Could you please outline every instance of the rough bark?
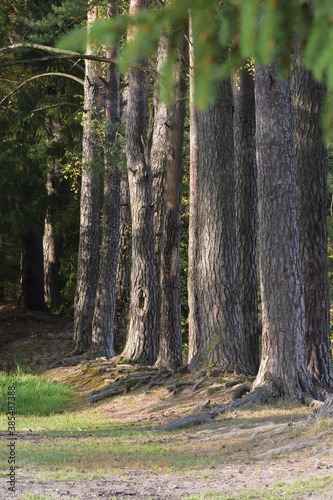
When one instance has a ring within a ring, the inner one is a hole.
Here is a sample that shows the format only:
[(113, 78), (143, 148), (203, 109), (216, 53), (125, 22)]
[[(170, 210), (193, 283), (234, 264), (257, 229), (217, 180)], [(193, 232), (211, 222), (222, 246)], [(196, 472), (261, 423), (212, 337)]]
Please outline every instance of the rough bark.
[[(130, 301), (131, 279), (132, 247), (132, 229), (131, 212), (128, 173), (127, 169), (121, 174), (120, 201), (121, 208), (120, 215), (120, 234), (117, 273), (115, 313), (115, 323), (114, 327), (115, 345), (116, 352), (123, 350), (128, 332), (129, 324), (129, 311)], [(121, 124), (126, 131), (128, 94), (128, 74), (123, 81), (123, 87), (121, 109)], [(125, 144), (122, 150), (122, 154), (126, 157)]]
[[(119, 244), (120, 204), (120, 184), (121, 174), (114, 157), (117, 139), (116, 128), (120, 121), (120, 87), (119, 74), (114, 64), (110, 63), (106, 67), (105, 129), (104, 162), (104, 192), (103, 215), (103, 226), (99, 265), (99, 274), (95, 304), (95, 309), (92, 324), (92, 340), (88, 355), (96, 357), (104, 356), (110, 358), (115, 355), (114, 342), (114, 328), (117, 268)], [(110, 18), (118, 15), (118, 2), (107, 1), (107, 17)], [(111, 59), (117, 59), (118, 47), (113, 48), (107, 47), (105, 55)]]
[[(98, 167), (99, 157), (99, 140), (94, 122), (98, 117), (97, 103), (99, 99), (99, 88), (100, 84), (97, 78), (96, 63), (86, 60), (85, 65), (84, 96), (83, 139), (82, 138), (83, 154), (81, 185), (80, 212), (80, 230), (78, 260), (77, 285), (74, 306), (74, 325), (73, 354), (78, 354), (87, 351), (91, 344), (92, 322), (94, 312), (96, 289), (98, 277), (99, 224), (99, 171)], [(88, 12), (88, 25), (95, 20), (97, 15), (96, 8)], [(89, 47), (87, 52), (92, 53), (93, 49)]]
[[(247, 374), (255, 374), (256, 369), (251, 360), (245, 342), (236, 275), (234, 209), (233, 140), (233, 109), (231, 85), (229, 81), (222, 81), (219, 86), (215, 104), (206, 112), (194, 111), (194, 88), (191, 82), (191, 92), (190, 177), (189, 267), (188, 293), (189, 297), (189, 362), (193, 366), (208, 365), (217, 366), (223, 370)], [(190, 68), (194, 67), (193, 45), (191, 45)], [(194, 77), (192, 68), (190, 76), (192, 82)]]
[(120, 219), (120, 234), (118, 260), (116, 292), (115, 313), (114, 331), (115, 345), (116, 350), (124, 347), (128, 330), (131, 280), (132, 245), (130, 196), (129, 196), (128, 173), (126, 172), (121, 175), (120, 202), (121, 206)]
[[(167, 159), (167, 151), (168, 115), (168, 106), (164, 103), (160, 101), (158, 93), (158, 83), (156, 80), (154, 88), (153, 100), (154, 104), (154, 116), (151, 146), (149, 154), (149, 164), (151, 169), (153, 180), (154, 227), (155, 235), (156, 271), (159, 284), (161, 283), (161, 251), (165, 204), (164, 203), (165, 178), (168, 160)], [(157, 65), (156, 69), (159, 74), (167, 58), (169, 47), (169, 42), (167, 37), (162, 37), (159, 42), (157, 53)], [(159, 285), (157, 292), (157, 330), (160, 337), (161, 303), (161, 289)]]
[(31, 230), (22, 236), (21, 285), (21, 295), (22, 305), (28, 309), (40, 311), (48, 311), (44, 298), (44, 285), (43, 262), (43, 244), (42, 240), (43, 236), (42, 222), (39, 229)]
[[(164, 205), (163, 201), (164, 197), (164, 189), (167, 160), (167, 150), (166, 146), (168, 126), (168, 106), (159, 100), (157, 84), (154, 89), (154, 122), (152, 140), (149, 161), (151, 168), (153, 180), (154, 223), (157, 276), (160, 276), (161, 243), (163, 222)], [(157, 72), (159, 73), (166, 60), (169, 48), (168, 38), (162, 37), (159, 42), (157, 56)]]
[[(155, 242), (153, 219), (152, 176), (146, 157), (145, 136), (148, 90), (148, 80), (147, 73), (140, 69), (134, 69), (130, 71), (129, 82), (129, 91), (127, 111), (126, 148), (131, 207), (132, 225), (132, 259), (131, 282), (130, 323), (127, 341), (122, 356), (129, 360), (142, 363), (153, 364), (157, 358), (157, 336), (156, 293), (158, 285), (156, 273)], [(141, 9), (146, 8), (148, 2), (144, 0), (137, 1), (131, 0), (130, 5), (130, 13), (134, 14)], [(145, 65), (144, 60), (140, 64)]]
[(160, 279), (161, 291), (159, 353), (157, 364), (171, 367), (175, 369), (183, 365), (182, 353), (181, 306), (181, 295), (179, 255), (181, 220), (181, 197), (183, 162), (183, 146), (186, 82), (184, 72), (184, 63), (186, 47), (184, 34), (180, 32), (178, 45), (179, 59), (175, 73), (176, 89), (174, 103), (167, 107), (167, 120), (164, 126), (166, 130), (166, 139), (164, 148), (167, 153), (166, 160), (163, 206), (163, 216), (162, 235), (160, 244), (161, 248)]
[(297, 219), (297, 198), (292, 124), (291, 117), (290, 80), (282, 83), (277, 78), (276, 66), (272, 65), (257, 70), (255, 82), (256, 102), (256, 132), (258, 179), (259, 243), (259, 259), (262, 303), (262, 357), (258, 375), (252, 388), (264, 387), (269, 379), (275, 380), (281, 394), (289, 398), (302, 401), (303, 392), (315, 396), (318, 400), (322, 397), (309, 378), (306, 365), (305, 336), (305, 311), (303, 279), (301, 269), (299, 234)]
[(300, 233), (300, 249), (305, 292), (306, 336), (307, 362), (307, 368), (313, 380), (318, 382), (323, 388), (331, 392), (333, 388), (332, 353), (330, 334), (329, 314), (330, 308), (328, 270), (327, 235), (327, 152), (322, 140), (321, 116), (325, 94), (325, 85), (317, 83), (310, 72), (305, 69), (301, 61), (301, 49), (296, 46), (296, 55), (293, 76), (292, 94), (296, 167), (296, 176), (298, 200), (298, 221)]
[(234, 153), (235, 175), (235, 222), (236, 244), (236, 260), (240, 302), (243, 316), (245, 341), (254, 367), (258, 368), (259, 364), (258, 297), (257, 270), (257, 229), (258, 224), (257, 199), (257, 177), (255, 131), (255, 112), (254, 79), (253, 74), (249, 70), (248, 63), (239, 71), (233, 82), (234, 120)]

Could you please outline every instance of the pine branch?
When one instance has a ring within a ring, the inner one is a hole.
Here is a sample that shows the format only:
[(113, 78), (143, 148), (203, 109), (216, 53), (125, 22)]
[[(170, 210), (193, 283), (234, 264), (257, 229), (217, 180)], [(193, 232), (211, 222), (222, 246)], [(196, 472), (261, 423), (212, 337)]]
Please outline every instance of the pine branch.
[(64, 59), (68, 58), (77, 59), (84, 59), (103, 62), (112, 63), (117, 63), (116, 59), (110, 59), (105, 57), (95, 56), (91, 54), (82, 54), (78, 52), (46, 46), (38, 44), (21, 43), (17, 43), (10, 46), (7, 46), (0, 49), (0, 56), (2, 56), (9, 52), (13, 51), (19, 48), (26, 48), (35, 49), (51, 53), (58, 54), (58, 59)]
[[(80, 59), (77, 59), (74, 63), (73, 57), (69, 55), (62, 55), (58, 56), (47, 56), (39, 58), (25, 59), (15, 61), (11, 61), (6, 63), (0, 64), (0, 68), (16, 65), (21, 64), (33, 64), (46, 61), (61, 60), (67, 60), (72, 63), (76, 65)], [(84, 70), (83, 68), (79, 66), (80, 68)]]
[(31, 112), (31, 116), (33, 116), (35, 113), (45, 111), (49, 109), (55, 108), (61, 106), (72, 106), (76, 107), (79, 111), (84, 111), (84, 109), (80, 106), (74, 103), (66, 102), (63, 102), (59, 103), (41, 108), (36, 109)]
[(52, 72), (48, 73), (44, 73), (39, 75), (36, 75), (28, 79), (22, 83), (11, 92), (8, 94), (1, 100), (0, 105), (0, 107), (3, 103), (5, 101), (19, 90), (24, 86), (33, 80), (43, 77), (48, 76), (60, 76), (72, 79), (83, 85), (84, 85), (84, 81), (75, 76), (64, 73), (61, 73)]

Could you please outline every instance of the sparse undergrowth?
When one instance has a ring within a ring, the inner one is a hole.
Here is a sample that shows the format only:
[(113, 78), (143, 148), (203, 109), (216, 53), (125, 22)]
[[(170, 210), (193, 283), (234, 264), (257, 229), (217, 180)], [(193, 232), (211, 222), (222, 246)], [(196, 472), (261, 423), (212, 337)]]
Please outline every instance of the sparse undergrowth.
[(327, 494), (330, 495), (333, 478), (333, 475), (328, 475), (321, 478), (312, 478), (306, 481), (297, 480), (287, 486), (283, 481), (275, 483), (271, 489), (272, 490), (258, 489), (253, 489), (231, 496), (228, 493), (227, 495), (211, 492), (205, 493), (201, 495), (192, 495), (186, 500), (283, 500), (292, 500), (304, 498), (304, 495), (310, 496), (319, 494), (323, 495)]
[(8, 387), (15, 387), (15, 413), (22, 415), (29, 415), (33, 414), (42, 415), (48, 415), (52, 413), (61, 411), (64, 405), (73, 393), (73, 390), (67, 385), (57, 382), (53, 382), (35, 374), (29, 373), (25, 373), (18, 364), (15, 371), (8, 375), (4, 373), (0, 373), (0, 413), (6, 413), (8, 410)]
[[(332, 419), (314, 421), (309, 426), (307, 420), (313, 409), (280, 399), (275, 403), (217, 415), (207, 423), (168, 432), (161, 430), (162, 425), (186, 416), (209, 411), (232, 400), (234, 390), (248, 382), (243, 378), (210, 369), (195, 373), (163, 371), (129, 365), (119, 360), (91, 360), (70, 358), (60, 351), (64, 340), (60, 340), (58, 350), (53, 335), (50, 331), (47, 338), (55, 350), (48, 357), (44, 356), (39, 363), (39, 371), (43, 370), (43, 376), (19, 373), (21, 379), (37, 380), (38, 386), (28, 391), (30, 404), (24, 412), (18, 398), (25, 392), (15, 379), (17, 404), (20, 408), (16, 417), (16, 430), (18, 457), (17, 469), (20, 498), (28, 500), (42, 500), (53, 498), (53, 493), (57, 488), (63, 499), (80, 500), (103, 496), (110, 500), (127, 498), (172, 500), (185, 499), (201, 500), (304, 499), (310, 495), (317, 500), (333, 497), (332, 479), (333, 463), (332, 445), (333, 437)], [(7, 500), (4, 490), (8, 467), (6, 446), (0, 448), (0, 497)], [(50, 408), (51, 392), (54, 387), (74, 388), (65, 400)], [(6, 414), (0, 416), (0, 433), (2, 440), (8, 437)], [(91, 392), (98, 396), (115, 391), (115, 395), (87, 405)], [(1, 395), (7, 404), (6, 391), (9, 380), (13, 383), (14, 372), (11, 379), (4, 375)], [(37, 410), (37, 393), (47, 405), (46, 415)], [(41, 387), (46, 381), (50, 384), (43, 397)], [(36, 352), (32, 347), (36, 339), (32, 336), (30, 352)], [(27, 343), (23, 348), (18, 344), (18, 348), (27, 352)], [(41, 347), (44, 341), (39, 337), (38, 343)], [(45, 340), (44, 353), (48, 349)]]

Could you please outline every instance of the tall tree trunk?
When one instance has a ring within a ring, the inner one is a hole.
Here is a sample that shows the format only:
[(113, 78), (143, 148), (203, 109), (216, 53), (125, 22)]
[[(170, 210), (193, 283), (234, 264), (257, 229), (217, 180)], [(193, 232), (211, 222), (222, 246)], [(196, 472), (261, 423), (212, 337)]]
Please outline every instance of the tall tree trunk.
[[(127, 116), (126, 147), (131, 206), (132, 224), (132, 260), (131, 283), (130, 324), (128, 337), (122, 356), (132, 361), (150, 364), (156, 363), (157, 352), (156, 305), (156, 293), (158, 285), (156, 273), (155, 242), (153, 219), (152, 176), (146, 157), (145, 138), (147, 104), (148, 94), (148, 80), (147, 73), (139, 68), (130, 71)], [(130, 13), (134, 14), (140, 10), (147, 7), (147, 0), (130, 0)], [(146, 64), (142, 61), (142, 65)]]
[(175, 73), (176, 89), (174, 103), (167, 107), (167, 120), (164, 126), (166, 130), (166, 139), (164, 149), (167, 153), (165, 171), (165, 180), (163, 202), (163, 219), (161, 245), (160, 280), (161, 290), (160, 321), (159, 355), (157, 365), (169, 366), (175, 369), (182, 365), (181, 295), (179, 253), (181, 221), (181, 197), (183, 166), (183, 144), (185, 109), (186, 81), (184, 70), (184, 63), (187, 45), (182, 31), (179, 35), (178, 47), (179, 59)]
[(327, 244), (327, 152), (322, 140), (321, 115), (325, 93), (325, 85), (317, 83), (310, 72), (305, 69), (301, 61), (301, 50), (297, 46), (293, 77), (293, 110), (296, 165), (296, 176), (298, 199), (298, 221), (300, 233), (300, 246), (302, 269), (304, 279), (305, 295), (307, 367), (311, 377), (325, 389), (332, 392), (333, 388), (332, 353), (330, 334), (329, 312), (330, 311)]
[(21, 271), (22, 275), (21, 279), (22, 293), (21, 297), (23, 306), (30, 310), (47, 311), (47, 307), (44, 298), (44, 285), (43, 262), (43, 235), (42, 222), (39, 228), (30, 231), (22, 236), (22, 256)]
[(234, 152), (235, 174), (235, 222), (236, 244), (236, 258), (240, 301), (243, 315), (245, 340), (253, 366), (258, 368), (259, 364), (258, 299), (257, 268), (257, 177), (255, 133), (255, 110), (254, 79), (247, 62), (244, 67), (239, 71), (233, 82), (234, 118)]
[(273, 379), (278, 386), (280, 393), (291, 399), (302, 400), (304, 392), (321, 399), (320, 393), (312, 384), (307, 371), (305, 343), (305, 310), (303, 278), (301, 268), (299, 233), (297, 218), (297, 196), (295, 170), (295, 162), (291, 116), (290, 81), (282, 83), (278, 81), (276, 67), (272, 65), (257, 70), (255, 80), (256, 102), (256, 139), (257, 147), (259, 218), (259, 257), (262, 303), (262, 357), (258, 375), (254, 383), (254, 388), (266, 384), (269, 379)]
[(132, 252), (131, 213), (128, 178), (128, 173), (126, 172), (121, 175), (121, 189), (120, 202), (121, 206), (120, 221), (120, 232), (119, 251), (117, 273), (116, 298), (115, 309), (115, 319), (114, 326), (115, 346), (116, 350), (124, 347), (127, 335), (129, 320), (130, 290), (131, 288), (131, 272)]
[[(155, 245), (156, 261), (157, 279), (161, 284), (161, 248), (164, 214), (164, 199), (165, 179), (167, 164), (167, 147), (168, 113), (168, 107), (164, 102), (160, 102), (158, 91), (158, 82), (156, 82), (154, 89), (154, 120), (151, 149), (149, 159), (149, 164), (152, 172), (153, 180), (154, 227), (155, 235)], [(159, 74), (167, 58), (169, 47), (169, 42), (167, 37), (162, 37), (159, 42), (157, 54), (157, 71)], [(161, 306), (161, 290), (159, 286), (157, 298), (157, 331), (160, 332)]]
[[(99, 173), (98, 169), (99, 155), (99, 139), (93, 122), (99, 118), (97, 107), (99, 96), (99, 84), (96, 72), (96, 62), (85, 60), (84, 100), (83, 139), (83, 153), (80, 208), (80, 234), (78, 258), (77, 286), (74, 307), (74, 326), (73, 355), (87, 351), (91, 344), (92, 322), (94, 312), (96, 289), (98, 277), (99, 226)], [(97, 9), (95, 6), (88, 14), (88, 27), (97, 17)], [(89, 46), (87, 53), (92, 53), (93, 49)]]
[(59, 277), (61, 250), (62, 250), (62, 236), (55, 233), (54, 224), (55, 226), (55, 219), (53, 203), (53, 199), (59, 192), (59, 184), (61, 180), (61, 174), (58, 162), (54, 160), (47, 173), (47, 180), (46, 185), (49, 201), (49, 206), (46, 215), (44, 225), (43, 245), (44, 261), (44, 292), (46, 304), (47, 302), (51, 310), (59, 308), (60, 304), (60, 282)]
[[(119, 244), (120, 202), (120, 184), (121, 174), (113, 156), (117, 142), (116, 128), (120, 121), (120, 88), (119, 73), (116, 68), (115, 64), (111, 63), (106, 66), (106, 98), (105, 113), (104, 180), (103, 227), (99, 266), (99, 275), (96, 295), (94, 315), (92, 325), (92, 342), (89, 351), (89, 356), (103, 356), (110, 358), (115, 355), (114, 342), (114, 329), (117, 269)], [(118, 2), (107, 1), (107, 18), (118, 16)], [(118, 47), (113, 48), (107, 47), (106, 56), (111, 59), (117, 59)]]
[(206, 365), (217, 366), (225, 371), (235, 371), (239, 373), (255, 373), (255, 369), (248, 353), (244, 337), (243, 324), (237, 286), (235, 254), (234, 199), (233, 150), (233, 109), (231, 85), (229, 81), (221, 81), (215, 103), (207, 112), (194, 111), (194, 63), (193, 44), (191, 44), (190, 60), (191, 102), (190, 203), (189, 248), (189, 279), (188, 283), (189, 303), (189, 362), (194, 366)]

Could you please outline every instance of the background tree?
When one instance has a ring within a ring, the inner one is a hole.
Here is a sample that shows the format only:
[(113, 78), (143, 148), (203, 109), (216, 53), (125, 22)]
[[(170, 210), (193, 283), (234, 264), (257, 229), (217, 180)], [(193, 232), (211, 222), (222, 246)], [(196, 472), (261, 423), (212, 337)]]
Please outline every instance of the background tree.
[[(115, 356), (114, 341), (114, 327), (117, 271), (119, 238), (120, 208), (120, 186), (121, 174), (115, 159), (117, 136), (116, 128), (120, 125), (120, 87), (119, 74), (114, 63), (109, 63), (106, 68), (105, 126), (104, 166), (104, 192), (103, 215), (103, 226), (99, 266), (99, 274), (92, 328), (92, 341), (89, 354), (95, 356), (104, 356), (109, 358)], [(118, 16), (118, 1), (107, 1), (107, 17)], [(108, 46), (106, 50), (106, 56), (111, 59), (117, 59), (118, 46), (113, 48)]]
[(164, 177), (162, 232), (161, 238), (160, 273), (161, 296), (160, 315), (160, 328), (158, 365), (171, 366), (175, 369), (183, 364), (182, 352), (181, 300), (180, 265), (179, 261), (181, 216), (181, 199), (183, 164), (183, 148), (186, 88), (186, 82), (185, 65), (187, 44), (183, 32), (178, 32), (178, 64), (174, 73), (175, 85), (175, 97), (174, 102), (168, 105), (166, 111), (166, 122), (162, 125), (166, 128), (165, 141), (166, 161)]
[[(144, 69), (145, 63), (141, 61), (143, 68), (131, 70), (129, 78), (126, 137), (126, 147), (131, 206), (132, 226), (132, 259), (131, 282), (130, 323), (127, 341), (122, 356), (132, 361), (154, 364), (157, 357), (157, 297), (156, 293), (158, 285), (156, 273), (155, 242), (153, 219), (152, 176), (147, 160), (147, 148), (145, 144), (148, 89), (148, 76)], [(133, 14), (148, 7), (148, 2), (144, 0), (130, 0), (130, 13)]]
[[(85, 352), (91, 346), (92, 322), (94, 312), (96, 291), (98, 276), (99, 228), (99, 176), (100, 146), (98, 134), (98, 126), (100, 118), (101, 97), (100, 92), (101, 82), (98, 77), (98, 69), (95, 62), (86, 59), (85, 64), (84, 97), (84, 106), (82, 152), (83, 156), (82, 163), (80, 213), (80, 236), (78, 258), (77, 285), (74, 306), (74, 323), (73, 354)], [(97, 19), (97, 6), (87, 11), (88, 26)], [(87, 53), (92, 54), (95, 49), (89, 46)]]

